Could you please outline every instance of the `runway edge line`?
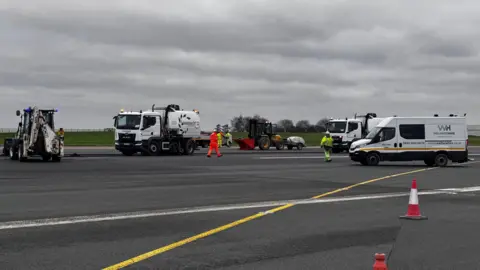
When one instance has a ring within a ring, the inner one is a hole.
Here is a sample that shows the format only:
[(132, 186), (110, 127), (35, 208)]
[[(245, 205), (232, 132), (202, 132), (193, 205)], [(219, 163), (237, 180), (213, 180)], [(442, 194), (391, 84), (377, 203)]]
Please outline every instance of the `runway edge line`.
[[(147, 259), (192, 242), (232, 228), (267, 215), (282, 211), (295, 206), (293, 203), (289, 203), (282, 206), (240, 219), (230, 223), (205, 232), (193, 236), (156, 249), (126, 260), (117, 264), (103, 268), (103, 270), (111, 270), (124, 268), (133, 264)], [(352, 189), (352, 188), (368, 184), (379, 181), (416, 173), (437, 169), (439, 167), (435, 167), (429, 168), (415, 170), (386, 176), (365, 181), (318, 195), (311, 198), (312, 199), (317, 199), (328, 196), (333, 194)]]

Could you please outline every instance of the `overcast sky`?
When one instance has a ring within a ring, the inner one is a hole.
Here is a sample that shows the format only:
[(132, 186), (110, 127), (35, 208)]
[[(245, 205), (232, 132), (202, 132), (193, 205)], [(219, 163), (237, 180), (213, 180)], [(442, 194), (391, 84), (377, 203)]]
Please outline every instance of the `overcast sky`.
[(97, 128), (112, 127), (112, 118), (121, 108), (136, 110), (149, 108), (154, 103), (158, 105), (177, 104), (186, 109), (200, 109), (204, 129), (228, 123), (231, 116), (260, 114), (274, 121), (285, 118), (315, 122), (325, 116), (338, 117), (352, 116), (356, 113), (375, 112), (380, 116), (402, 115), (409, 116), (457, 113), (468, 113), (470, 124), (480, 124), (480, 30), (480, 2), (475, 0), (424, 0), (420, 1), (406, 0), (327, 0), (235, 0), (81, 0), (0, 0), (0, 127), (16, 127), (15, 110), (30, 105), (59, 107), (58, 124), (66, 128)]

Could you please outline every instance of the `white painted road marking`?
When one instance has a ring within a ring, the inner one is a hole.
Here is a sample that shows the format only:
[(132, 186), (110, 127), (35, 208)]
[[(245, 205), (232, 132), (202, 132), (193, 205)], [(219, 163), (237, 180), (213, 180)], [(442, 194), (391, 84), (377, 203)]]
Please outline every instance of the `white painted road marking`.
[[(410, 192), (398, 193), (375, 194), (317, 199), (288, 200), (238, 204), (220, 206), (198, 207), (168, 210), (145, 211), (98, 215), (54, 218), (18, 221), (0, 222), (0, 230), (4, 230), (24, 228), (63, 225), (82, 223), (89, 223), (120, 220), (133, 219), (152, 217), (177, 215), (197, 213), (247, 209), (256, 208), (263, 208), (279, 206), (287, 204), (318, 204), (336, 202), (343, 202), (365, 200), (384, 199), (410, 196)], [(480, 186), (474, 186), (476, 187), (455, 188), (441, 189), (419, 192), (418, 195), (431, 195), (450, 194), (474, 192), (480, 191)]]

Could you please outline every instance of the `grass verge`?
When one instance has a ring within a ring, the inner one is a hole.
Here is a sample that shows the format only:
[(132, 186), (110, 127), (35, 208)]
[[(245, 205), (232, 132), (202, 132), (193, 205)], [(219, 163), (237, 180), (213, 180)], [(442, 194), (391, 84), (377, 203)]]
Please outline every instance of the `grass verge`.
[[(114, 146), (114, 132), (71, 132), (69, 133), (65, 133), (65, 144), (68, 148), (68, 146)], [(307, 146), (319, 146), (321, 140), (323, 136), (323, 133), (280, 133), (281, 136), (285, 138), (291, 136), (299, 136), (304, 138), (306, 142)], [(480, 136), (469, 136), (469, 145), (476, 146), (480, 146)], [(232, 134), (234, 138), (239, 138), (248, 136), (246, 132), (233, 132)], [(13, 136), (13, 134), (7, 133), (0, 133), (0, 144), (3, 144), (4, 138), (8, 138)]]

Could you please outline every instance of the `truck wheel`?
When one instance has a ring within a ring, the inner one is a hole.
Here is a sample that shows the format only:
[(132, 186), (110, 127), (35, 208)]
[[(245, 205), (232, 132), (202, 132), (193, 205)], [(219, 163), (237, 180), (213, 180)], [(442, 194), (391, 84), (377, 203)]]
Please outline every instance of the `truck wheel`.
[(367, 160), (361, 160), (360, 162), (362, 165), (367, 166), (368, 164)]
[(371, 153), (367, 155), (367, 164), (370, 166), (375, 166), (379, 164), (380, 160), (380, 156), (376, 153)]
[(440, 153), (436, 155), (435, 160), (435, 165), (439, 166), (440, 167), (446, 167), (448, 164), (448, 156), (446, 154)]
[(160, 146), (158, 142), (152, 141), (148, 144), (148, 150), (150, 154), (150, 155), (155, 156), (159, 155), (160, 153)]
[(303, 145), (304, 144), (301, 143), (297, 144), (297, 148), (298, 150), (302, 150), (303, 149)]
[(24, 162), (28, 159), (27, 158), (23, 156), (23, 146), (21, 145), (20, 144), (18, 154), (18, 158), (20, 162)]
[(190, 139), (185, 142), (183, 154), (186, 155), (193, 155), (195, 151), (196, 145), (195, 141), (194, 141)]
[(9, 155), (11, 160), (18, 160), (18, 149), (13, 146), (11, 146), (9, 151)]
[(267, 150), (269, 149), (271, 144), (269, 138), (265, 137), (264, 137), (260, 139), (259, 144), (259, 148), (262, 150)]
[(53, 155), (52, 157), (52, 161), (55, 162), (60, 162), (61, 161), (61, 157), (57, 155)]
[(288, 145), (287, 148), (288, 150), (292, 150), (293, 148), (293, 146), (292, 145)]

